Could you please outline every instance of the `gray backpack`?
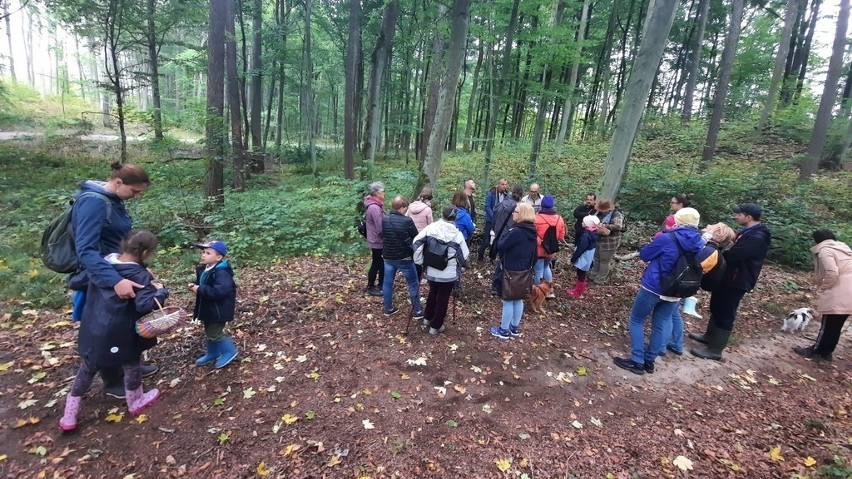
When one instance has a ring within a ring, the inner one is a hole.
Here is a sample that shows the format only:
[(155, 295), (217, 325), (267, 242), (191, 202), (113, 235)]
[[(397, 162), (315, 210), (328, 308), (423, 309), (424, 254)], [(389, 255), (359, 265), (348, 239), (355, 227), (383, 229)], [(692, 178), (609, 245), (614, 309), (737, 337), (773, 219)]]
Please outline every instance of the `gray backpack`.
[(49, 269), (58, 273), (73, 273), (78, 269), (80, 264), (76, 252), (75, 235), (71, 221), (74, 202), (85, 197), (97, 197), (103, 200), (107, 208), (106, 221), (111, 222), (111, 200), (104, 195), (94, 192), (85, 192), (70, 202), (70, 206), (50, 223), (43, 233), (40, 248), (40, 254), (43, 264)]

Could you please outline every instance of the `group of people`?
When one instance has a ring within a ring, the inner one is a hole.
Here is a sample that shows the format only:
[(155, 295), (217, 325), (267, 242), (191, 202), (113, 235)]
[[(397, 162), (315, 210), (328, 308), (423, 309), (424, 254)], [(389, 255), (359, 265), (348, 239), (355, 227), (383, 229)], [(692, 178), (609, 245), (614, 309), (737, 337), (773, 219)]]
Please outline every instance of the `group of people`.
[[(689, 351), (698, 358), (720, 360), (729, 342), (741, 300), (756, 285), (771, 244), (770, 230), (762, 223), (763, 209), (753, 202), (733, 207), (734, 219), (741, 228), (736, 231), (724, 223), (711, 224), (699, 231), (700, 217), (689, 196), (679, 194), (670, 198), (670, 213), (655, 236), (639, 252), (639, 258), (647, 264), (629, 316), (631, 355), (614, 358), (614, 365), (638, 374), (654, 373), (656, 359), (669, 353), (684, 355), (685, 327), (679, 304), (696, 300), (667, 294), (666, 287), (682, 256), (694, 257), (702, 275), (701, 288), (710, 292), (710, 318), (703, 334), (689, 332), (688, 337), (699, 343)], [(367, 209), (367, 239), (374, 254), (366, 293), (383, 296), (386, 316), (400, 311), (393, 304), (394, 271), (403, 269), (408, 285), (413, 318), (423, 320), (424, 329), (434, 335), (443, 331), (448, 301), (469, 257), (468, 242), (475, 228), (475, 181), (468, 179), (441, 213), (441, 219), (432, 226), (431, 209), (432, 190), (425, 190), (411, 206), (402, 196), (394, 198), (390, 215), (385, 216), (381, 208)], [(499, 257), (492, 280), (492, 293), (502, 298), (503, 306), (500, 325), (489, 328), (491, 335), (507, 340), (521, 336), (520, 326), (525, 300), (503, 290), (524, 271), (531, 271), (532, 286), (544, 282), (552, 286), (552, 268), (559, 243), (563, 243), (567, 235), (564, 219), (556, 212), (554, 196), (541, 194), (539, 184), (531, 184), (525, 193), (520, 185), (510, 189), (503, 177), (487, 192), (484, 205), (485, 223), (477, 258), (482, 263), (487, 252), (492, 260)], [(831, 360), (841, 329), (852, 310), (852, 251), (828, 230), (814, 232), (818, 301), (817, 310), (824, 319), (815, 345), (795, 349), (795, 353), (817, 360)], [(578, 280), (566, 292), (569, 297), (582, 297), (589, 282), (606, 284), (624, 226), (624, 216), (611, 199), (599, 199), (591, 192), (574, 211), (574, 250), (570, 260)], [(428, 256), (430, 236), (450, 245), (452, 260), (442, 269), (423, 265)], [(364, 201), (365, 207), (384, 202), (384, 185), (376, 181)], [(425, 271), (430, 291), (424, 314), (419, 299), (420, 272)], [(643, 326), (651, 316), (651, 335), (646, 342)], [(376, 292), (373, 283), (377, 274), (383, 291)], [(556, 297), (551, 288), (546, 297)]]
[[(157, 339), (139, 336), (135, 323), (150, 313), (163, 308), (170, 291), (157, 281), (147, 265), (157, 251), (158, 239), (151, 231), (132, 228), (133, 220), (127, 211), (125, 202), (142, 195), (152, 182), (144, 169), (134, 165), (115, 163), (108, 181), (84, 181), (71, 208), (71, 225), (79, 268), (67, 278), (67, 287), (73, 291), (72, 317), (79, 322), (78, 345), (80, 365), (65, 402), (64, 412), (59, 424), (64, 432), (76, 430), (83, 397), (90, 388), (96, 374), (100, 373), (103, 381), (103, 394), (125, 399), (131, 415), (138, 415), (158, 399), (159, 389), (143, 390), (142, 379), (159, 371), (155, 364), (142, 362), (143, 353), (157, 344)], [(214, 363), (216, 368), (222, 368), (234, 360), (238, 353), (234, 341), (224, 330), (226, 323), (234, 319), (236, 292), (232, 269), (226, 258), (227, 246), (219, 240), (196, 245), (201, 251), (200, 263), (196, 269), (196, 281), (186, 286), (196, 297), (193, 316), (204, 324), (207, 352), (194, 363), (200, 366)]]
[[(141, 379), (157, 372), (156, 364), (143, 362), (143, 353), (155, 345), (157, 339), (145, 339), (135, 331), (135, 322), (164, 304), (170, 294), (146, 265), (157, 251), (158, 239), (149, 231), (136, 229), (124, 203), (143, 194), (151, 182), (143, 168), (116, 163), (107, 181), (84, 181), (72, 206), (71, 218), (79, 269), (68, 277), (68, 286), (73, 292), (73, 319), (80, 321), (78, 349), (82, 361), (67, 398), (60, 426), (63, 431), (75, 431), (82, 400), (98, 372), (103, 378), (103, 393), (126, 400), (130, 414), (137, 415), (160, 397), (157, 388), (144, 392)], [(687, 196), (677, 195), (670, 200), (671, 213), (655, 237), (639, 251), (639, 258), (648, 263), (629, 316), (631, 357), (613, 359), (616, 365), (637, 374), (653, 373), (656, 358), (669, 352), (684, 354), (684, 324), (677, 305), (683, 298), (666, 295), (664, 284), (684, 254), (694, 255), (702, 267), (702, 287), (710, 292), (710, 317), (704, 334), (691, 333), (687, 336), (704, 345), (690, 350), (697, 357), (719, 360), (728, 343), (741, 299), (756, 286), (772, 237), (762, 221), (762, 207), (750, 202), (733, 208), (739, 232), (720, 222), (699, 231), (700, 216)], [(458, 293), (477, 218), (474, 180), (468, 179), (434, 221), (432, 207), (433, 190), (424, 189), (414, 203), (396, 195), (385, 214), (385, 188), (381, 182), (372, 183), (364, 200), (366, 240), (372, 251), (366, 294), (383, 297), (383, 314), (390, 316), (401, 311), (393, 302), (393, 283), (397, 270), (406, 278), (412, 318), (422, 322), (424, 330), (434, 336), (444, 331), (450, 297)], [(554, 196), (541, 195), (538, 184), (508, 190), (508, 182), (502, 178), (485, 195), (485, 225), (477, 259), (499, 258), (492, 281), (493, 293), (502, 299), (501, 323), (488, 331), (500, 339), (518, 338), (524, 307), (522, 282), (552, 284), (552, 266), (560, 245), (567, 237), (565, 221), (556, 211)], [(226, 246), (221, 240), (197, 244), (201, 253), (195, 281), (186, 286), (196, 297), (193, 316), (204, 324), (205, 354), (195, 360), (196, 366), (226, 367), (239, 353), (224, 325), (234, 319), (236, 288)], [(844, 324), (852, 312), (852, 249), (825, 229), (813, 233), (818, 300), (816, 310), (823, 318), (816, 344), (795, 348), (795, 353), (817, 361), (831, 361)], [(620, 241), (624, 216), (611, 200), (599, 200), (591, 192), (573, 212), (575, 249), (571, 259), (578, 281), (566, 293), (573, 298), (583, 295), (587, 282), (606, 283), (611, 261)], [(420, 287), (423, 276), (429, 287), (425, 307), (420, 304)], [(644, 323), (651, 315), (651, 338), (645, 343)]]

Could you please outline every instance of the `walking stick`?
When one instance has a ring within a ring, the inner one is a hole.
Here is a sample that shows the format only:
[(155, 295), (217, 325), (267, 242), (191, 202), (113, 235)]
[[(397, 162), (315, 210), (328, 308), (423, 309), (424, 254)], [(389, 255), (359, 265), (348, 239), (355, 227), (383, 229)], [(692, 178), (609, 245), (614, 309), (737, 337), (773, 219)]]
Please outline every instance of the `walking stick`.
[(409, 334), (409, 330), (411, 322), (413, 318), (413, 313), (415, 305), (412, 302), (412, 307), (409, 314), (406, 329), (403, 336), (407, 336)]

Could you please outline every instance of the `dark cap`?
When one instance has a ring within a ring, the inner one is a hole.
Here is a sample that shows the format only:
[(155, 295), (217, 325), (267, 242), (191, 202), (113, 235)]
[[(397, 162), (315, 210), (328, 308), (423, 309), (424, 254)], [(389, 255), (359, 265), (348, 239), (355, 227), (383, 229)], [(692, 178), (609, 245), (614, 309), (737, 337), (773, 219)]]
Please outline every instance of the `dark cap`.
[(224, 242), (218, 241), (212, 241), (204, 243), (194, 245), (198, 248), (204, 249), (208, 248), (212, 249), (224, 257), (227, 255), (227, 248)]
[(755, 220), (759, 220), (762, 214), (762, 209), (759, 205), (752, 203), (746, 203), (732, 207), (732, 211), (735, 213), (742, 213), (751, 216)]
[(553, 196), (549, 195), (546, 195), (542, 198), (541, 203), (541, 207), (543, 208), (550, 209), (554, 207), (555, 205), (555, 201)]

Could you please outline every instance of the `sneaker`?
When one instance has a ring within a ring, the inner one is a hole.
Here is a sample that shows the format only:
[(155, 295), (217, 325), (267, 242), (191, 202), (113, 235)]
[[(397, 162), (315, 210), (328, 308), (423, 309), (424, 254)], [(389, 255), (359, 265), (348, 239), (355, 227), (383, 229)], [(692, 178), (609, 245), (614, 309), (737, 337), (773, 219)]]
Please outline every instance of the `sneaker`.
[(617, 357), (613, 359), (615, 365), (621, 368), (629, 371), (637, 375), (642, 375), (646, 373), (645, 369), (644, 364), (636, 363), (630, 359)]
[(649, 374), (653, 374), (655, 371), (655, 363), (652, 361), (645, 361), (644, 364), (644, 371)]
[(684, 353), (682, 350), (680, 351), (676, 349), (672, 346), (671, 345), (667, 345), (666, 348), (666, 350), (670, 351), (676, 355), (678, 356), (682, 356)]
[(156, 364), (151, 363), (147, 364), (140, 364), (140, 373), (142, 378), (147, 378), (158, 372), (159, 368)]
[(522, 334), (519, 329), (520, 328), (510, 326), (509, 332), (510, 334), (513, 338), (517, 338), (521, 336)]
[(431, 327), (428, 328), (428, 334), (434, 336), (445, 331), (446, 326), (442, 326), (440, 329), (436, 329)]
[(429, 327), (430, 323), (429, 320), (424, 317), (422, 320), (422, 325), (425, 327)]
[(395, 314), (399, 312), (400, 311), (399, 308), (395, 307), (388, 311), (384, 311), (384, 315), (386, 316), (390, 316)]
[(373, 288), (369, 288), (366, 290), (366, 294), (370, 296), (374, 296), (379, 297), (383, 296), (382, 290), (378, 288), (374, 287)]
[(122, 384), (111, 386), (103, 386), (103, 393), (108, 396), (119, 399), (123, 399), (126, 397), (126, 393), (125, 388), (123, 382)]
[(505, 330), (500, 327), (491, 327), (489, 331), (491, 335), (501, 339), (512, 339), (512, 335), (511, 335), (510, 331)]
[(422, 321), (425, 323), (426, 321), (423, 312), (417, 312), (413, 314), (413, 319), (416, 321)]

